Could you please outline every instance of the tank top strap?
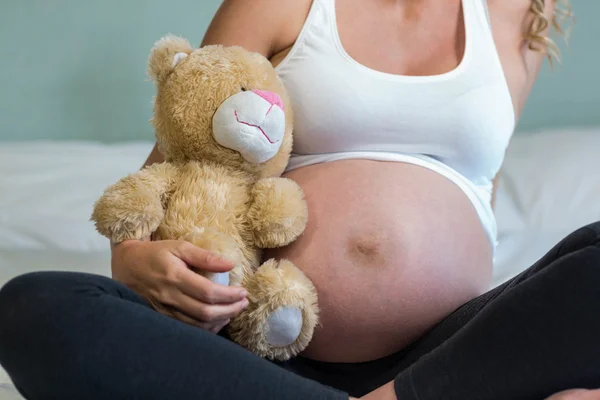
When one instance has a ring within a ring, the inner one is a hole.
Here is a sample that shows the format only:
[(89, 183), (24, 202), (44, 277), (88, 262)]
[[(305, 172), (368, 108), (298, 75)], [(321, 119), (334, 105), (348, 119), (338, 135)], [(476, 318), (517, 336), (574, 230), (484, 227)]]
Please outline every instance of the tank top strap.
[[(335, 15), (335, 0), (313, 0), (313, 3), (319, 3), (320, 5), (323, 9), (327, 13), (328, 17)], [(334, 20), (331, 20), (331, 18), (328, 18), (328, 19), (330, 23), (334, 23)]]
[(488, 25), (492, 26), (491, 25), (491, 21), (490, 18), (489, 11), (487, 3), (487, 0), (480, 0), (483, 6), (484, 11)]
[(313, 0), (307, 16), (296, 40), (290, 51), (279, 64), (276, 68), (277, 72), (283, 74), (290, 69), (289, 63), (293, 61), (305, 58), (310, 59), (314, 59), (318, 53), (319, 60), (324, 57), (330, 58), (336, 55), (336, 49), (334, 37), (335, 26), (335, 22), (334, 4), (333, 0)]
[(468, 1), (472, 3), (474, 12), (476, 15), (477, 20), (479, 24), (485, 33), (491, 37), (491, 21), (488, 7), (487, 0), (462, 0), (464, 1)]
[(472, 61), (472, 68), (479, 69), (486, 69), (489, 73), (502, 75), (502, 81), (505, 79), (501, 68), (497, 51), (491, 28), (490, 20), (486, 0), (462, 0), (465, 29), (466, 43), (465, 52), (473, 54)]
[(337, 26), (336, 7), (335, 0), (313, 0), (312, 10), (314, 8), (314, 14), (319, 15), (321, 24), (324, 29), (323, 33), (326, 31), (331, 35), (327, 35), (328, 39), (333, 40), (335, 35), (333, 33), (337, 31)]

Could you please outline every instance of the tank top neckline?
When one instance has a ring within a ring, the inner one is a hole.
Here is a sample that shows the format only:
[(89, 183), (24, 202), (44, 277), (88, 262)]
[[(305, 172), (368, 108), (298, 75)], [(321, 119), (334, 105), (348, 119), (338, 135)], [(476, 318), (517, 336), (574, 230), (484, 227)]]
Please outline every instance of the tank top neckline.
[(328, 2), (325, 12), (329, 13), (331, 33), (335, 47), (341, 56), (350, 64), (364, 72), (377, 77), (389, 80), (408, 82), (430, 82), (441, 81), (459, 76), (466, 69), (470, 63), (472, 55), (472, 49), (473, 45), (471, 35), (471, 25), (475, 22), (471, 21), (472, 15), (470, 8), (472, 5), (470, 0), (460, 0), (463, 17), (463, 24), (465, 33), (463, 54), (459, 63), (456, 67), (449, 71), (438, 74), (430, 75), (412, 75), (396, 74), (373, 69), (358, 61), (349, 54), (344, 47), (340, 37), (338, 23), (335, 0), (313, 0), (312, 9), (318, 1), (323, 1)]

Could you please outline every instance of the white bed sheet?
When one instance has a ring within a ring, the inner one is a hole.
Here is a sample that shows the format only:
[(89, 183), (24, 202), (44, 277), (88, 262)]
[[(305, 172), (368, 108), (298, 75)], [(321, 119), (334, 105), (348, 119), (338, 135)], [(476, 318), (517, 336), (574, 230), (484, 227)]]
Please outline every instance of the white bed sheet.
[[(107, 186), (126, 174), (137, 171), (149, 152), (153, 143), (145, 142), (110, 145), (88, 142), (37, 142), (0, 143), (0, 286), (15, 275), (36, 270), (64, 270), (88, 272), (109, 275), (109, 254), (106, 240), (96, 233), (89, 219), (93, 203)], [(499, 245), (494, 272), (494, 286), (511, 278), (533, 263), (562, 238), (579, 227), (600, 219), (600, 128), (557, 131), (515, 136), (509, 148), (501, 175), (496, 208), (499, 234)], [(0, 400), (20, 399), (4, 371), (0, 367)]]
[(541, 132), (525, 136), (515, 136), (509, 147), (500, 176), (497, 206), (495, 210), (498, 222), (499, 242), (498, 253), (494, 271), (494, 282), (497, 284), (511, 278), (536, 261), (565, 236), (580, 227), (600, 220), (600, 128), (570, 129)]

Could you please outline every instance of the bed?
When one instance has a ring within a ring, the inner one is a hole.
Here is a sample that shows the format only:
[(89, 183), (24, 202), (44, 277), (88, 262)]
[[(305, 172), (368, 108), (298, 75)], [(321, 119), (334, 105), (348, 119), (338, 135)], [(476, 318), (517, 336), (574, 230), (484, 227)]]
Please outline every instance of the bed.
[[(151, 142), (133, 142), (108, 145), (94, 142), (55, 142), (33, 141), (0, 144), (0, 286), (15, 275), (34, 270), (68, 270), (110, 275), (107, 241), (95, 232), (89, 217), (93, 203), (105, 187), (124, 175), (136, 171), (144, 161), (152, 146)], [(600, 219), (600, 127), (535, 132), (513, 136), (500, 177), (495, 211), (498, 221), (499, 245), (494, 270), (494, 286), (514, 276), (533, 263), (564, 236), (579, 227)], [(0, 400), (21, 399), (4, 370), (0, 369)]]

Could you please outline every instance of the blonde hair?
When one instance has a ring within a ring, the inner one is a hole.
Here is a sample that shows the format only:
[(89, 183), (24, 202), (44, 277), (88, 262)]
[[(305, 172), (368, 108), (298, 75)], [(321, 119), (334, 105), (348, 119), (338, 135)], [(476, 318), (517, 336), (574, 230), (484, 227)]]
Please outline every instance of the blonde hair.
[(568, 20), (572, 19), (573, 15), (569, 0), (556, 0), (556, 4), (552, 18), (549, 20), (544, 13), (546, 0), (532, 0), (530, 8), (533, 18), (528, 31), (525, 36), (530, 49), (536, 51), (546, 54), (551, 66), (554, 59), (560, 61), (560, 52), (555, 42), (549, 36), (544, 33), (551, 24), (557, 33), (562, 34), (567, 40), (570, 27), (563, 29), (563, 24)]

